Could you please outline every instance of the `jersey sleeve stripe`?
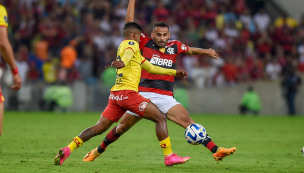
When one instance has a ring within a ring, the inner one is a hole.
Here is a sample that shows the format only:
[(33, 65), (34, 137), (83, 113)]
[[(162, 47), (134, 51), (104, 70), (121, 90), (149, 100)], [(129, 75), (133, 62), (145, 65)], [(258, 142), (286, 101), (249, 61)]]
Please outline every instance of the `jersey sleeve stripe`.
[(0, 25), (0, 27), (6, 27), (7, 29), (7, 26), (5, 25)]
[(135, 51), (130, 47), (128, 47), (124, 50), (131, 49), (135, 54)]
[(147, 60), (145, 59), (140, 63), (142, 64)]

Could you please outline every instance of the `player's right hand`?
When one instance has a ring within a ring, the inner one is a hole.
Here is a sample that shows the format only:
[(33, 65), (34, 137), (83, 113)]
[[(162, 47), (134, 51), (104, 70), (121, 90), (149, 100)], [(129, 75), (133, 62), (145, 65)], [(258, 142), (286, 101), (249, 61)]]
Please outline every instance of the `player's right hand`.
[(14, 91), (18, 91), (21, 87), (22, 83), (22, 80), (19, 74), (19, 73), (15, 75), (13, 75), (14, 86), (13, 84), (12, 88)]
[(111, 64), (111, 66), (117, 68), (117, 69), (125, 67), (125, 65), (123, 61), (113, 61)]
[(188, 73), (184, 70), (176, 70), (176, 76), (179, 76), (184, 77), (182, 78), (188, 77)]
[(216, 51), (210, 48), (208, 51), (208, 56), (210, 56), (210, 57), (215, 59), (219, 59), (219, 55), (215, 52)]

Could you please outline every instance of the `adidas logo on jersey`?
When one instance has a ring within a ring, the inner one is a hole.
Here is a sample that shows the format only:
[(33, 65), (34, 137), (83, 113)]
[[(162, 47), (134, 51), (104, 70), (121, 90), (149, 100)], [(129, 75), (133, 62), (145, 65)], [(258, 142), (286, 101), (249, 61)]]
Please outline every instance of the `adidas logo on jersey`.
[(164, 66), (172, 67), (173, 61), (171, 60), (160, 58), (160, 56), (158, 55), (154, 55), (153, 53), (152, 60), (151, 58), (150, 63), (155, 65)]

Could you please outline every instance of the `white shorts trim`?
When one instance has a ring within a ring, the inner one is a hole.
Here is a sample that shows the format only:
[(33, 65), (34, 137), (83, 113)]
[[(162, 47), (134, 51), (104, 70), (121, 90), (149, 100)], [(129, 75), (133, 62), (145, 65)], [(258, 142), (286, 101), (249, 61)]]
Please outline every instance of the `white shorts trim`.
[[(146, 98), (151, 100), (152, 104), (153, 103), (165, 114), (174, 106), (180, 103), (175, 100), (172, 96), (164, 95), (159, 94), (151, 92), (139, 92), (139, 94)], [(132, 115), (134, 116), (138, 116), (138, 115), (128, 110), (127, 113)]]

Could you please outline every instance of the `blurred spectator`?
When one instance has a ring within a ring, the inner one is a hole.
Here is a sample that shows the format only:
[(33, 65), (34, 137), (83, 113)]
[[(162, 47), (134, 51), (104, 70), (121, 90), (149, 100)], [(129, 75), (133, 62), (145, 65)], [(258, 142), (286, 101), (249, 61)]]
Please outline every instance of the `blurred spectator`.
[(269, 15), (266, 13), (265, 13), (264, 9), (260, 9), (258, 13), (254, 15), (254, 21), (257, 26), (257, 29), (261, 32), (266, 31), (267, 29), (267, 28), (271, 22)]
[(178, 35), (180, 31), (180, 29), (179, 25), (175, 24), (177, 23), (175, 22), (173, 17), (169, 17), (168, 19), (168, 23), (170, 32), (170, 39), (174, 40), (178, 40)]
[(156, 16), (158, 21), (166, 21), (169, 14), (169, 13), (168, 9), (165, 8), (163, 3), (161, 2), (159, 2), (157, 7), (153, 12), (153, 16)]
[(220, 7), (220, 11), (217, 15), (215, 19), (216, 26), (218, 30), (222, 30), (224, 26), (225, 20), (224, 11), (226, 10), (222, 7), (221, 9)]
[(43, 61), (45, 61), (48, 57), (48, 43), (44, 40), (40, 40), (36, 42), (34, 47), (35, 53), (36, 56)]
[(56, 44), (58, 40), (56, 40), (58, 35), (58, 29), (55, 25), (55, 22), (49, 17), (48, 17), (41, 21), (43, 21), (39, 26), (39, 31), (41, 34), (44, 40), (46, 40), (49, 46), (49, 47), (53, 53), (55, 53), (57, 52), (56, 47), (57, 49), (57, 45)]
[(233, 62), (233, 58), (228, 56), (227, 61), (222, 68), (222, 70), (227, 82), (230, 84), (235, 84), (237, 79), (238, 71), (237, 67)]
[(51, 58), (50, 54), (49, 57), (43, 65), (42, 68), (44, 81), (48, 83), (53, 83), (57, 80), (56, 75), (56, 65)]
[(120, 2), (117, 6), (115, 10), (115, 14), (116, 16), (124, 18), (126, 16), (127, 12), (127, 8), (126, 4), (123, 3), (123, 1), (120, 1)]
[(246, 114), (248, 112), (253, 113), (251, 114), (258, 115), (260, 113), (261, 109), (261, 104), (260, 99), (258, 95), (254, 90), (253, 87), (249, 87), (248, 90), (243, 96), (239, 110), (242, 115)]
[(193, 76), (193, 79), (195, 83), (195, 86), (200, 89), (205, 87), (209, 76), (210, 70), (210, 65), (207, 58), (205, 57), (198, 57), (195, 62), (191, 72)]
[(284, 15), (280, 17), (275, 20), (274, 25), (278, 28), (285, 26), (286, 26), (293, 29), (294, 28), (298, 25), (298, 22), (294, 19), (290, 17), (287, 16), (287, 14), (282, 14)]
[(193, 79), (192, 69), (194, 64), (196, 63), (198, 57), (196, 55), (192, 56), (185, 55), (182, 60), (183, 65), (184, 69), (188, 72), (188, 77), (189, 79)]
[(80, 59), (79, 67), (78, 68), (81, 76), (84, 81), (85, 79), (86, 83), (93, 75), (92, 76), (93, 68), (92, 62), (93, 56), (93, 50), (90, 46), (86, 45), (84, 49), (84, 57)]
[(236, 64), (238, 66), (237, 69), (237, 81), (240, 82), (245, 82), (250, 81), (251, 77), (250, 79), (250, 70), (247, 65), (245, 61), (241, 58), (238, 58)]
[(245, 28), (253, 33), (254, 31), (254, 23), (251, 15), (250, 14), (250, 9), (248, 8), (246, 8), (243, 13), (243, 14), (240, 15), (240, 20), (243, 24)]
[(109, 40), (111, 41), (110, 44), (116, 48), (118, 48), (123, 40), (123, 38), (121, 34), (121, 30), (120, 32), (117, 28), (116, 31), (115, 30), (112, 36), (111, 36)]
[(267, 53), (271, 52), (272, 45), (272, 41), (270, 37), (269, 37), (267, 32), (262, 32), (261, 36), (257, 41), (257, 50), (259, 54), (260, 57), (264, 56), (265, 53)]
[(69, 71), (67, 74), (67, 76), (66, 81), (70, 82), (70, 83), (77, 80), (81, 79), (81, 76), (79, 72), (74, 65)]
[(16, 60), (15, 58), (16, 66), (18, 67), (19, 73), (22, 79), (22, 83), (25, 83), (27, 80), (27, 75), (29, 68), (29, 66), (27, 62), (23, 60), (22, 61), (22, 57), (20, 53), (16, 53), (15, 56)]
[(108, 15), (105, 15), (99, 25), (100, 29), (106, 32), (110, 32), (112, 28), (111, 27), (110, 20), (109, 22), (110, 18)]
[(295, 104), (296, 106), (295, 99), (296, 95), (302, 82), (301, 77), (296, 74), (294, 69), (290, 69), (290, 71), (285, 75), (281, 84), (283, 91), (283, 95), (286, 100), (289, 115), (295, 115), (296, 111)]
[(281, 45), (284, 50), (285, 53), (290, 54), (292, 50), (293, 46), (295, 43), (295, 41), (293, 35), (291, 34), (291, 30), (288, 29), (290, 28), (284, 27), (277, 30), (277, 40), (280, 45)]
[(27, 74), (27, 77), (30, 82), (37, 82), (40, 78), (41, 73), (40, 72), (38, 68), (37, 67), (36, 63), (33, 61), (29, 63), (31, 64), (30, 65), (29, 70)]
[(79, 42), (75, 39), (71, 41), (70, 41), (69, 45), (65, 46), (61, 51), (60, 53), (61, 61), (61, 69), (59, 73), (62, 74), (59, 76), (63, 77), (60, 79), (64, 81), (66, 78), (66, 74), (67, 76), (68, 71), (72, 69), (77, 58), (77, 52), (75, 48), (78, 43)]
[(217, 40), (219, 36), (218, 37), (218, 33), (216, 29), (216, 28), (210, 25), (208, 25), (205, 31), (205, 37), (208, 41), (213, 42)]
[(217, 87), (220, 88), (224, 87), (226, 84), (226, 80), (222, 70), (222, 68), (219, 68), (216, 73), (213, 77), (212, 80), (212, 84)]
[(106, 36), (104, 32), (100, 30), (98, 31), (97, 31), (96, 35), (94, 35), (93, 39), (93, 43), (97, 46), (100, 51), (101, 51), (105, 50), (108, 43), (108, 36)]
[(249, 63), (249, 67), (250, 71), (251, 79), (256, 80), (263, 78), (264, 74), (264, 69), (263, 64), (260, 60), (255, 57), (253, 57), (252, 62)]
[(225, 49), (229, 43), (228, 40), (228, 39), (225, 33), (221, 31), (219, 34), (219, 38), (215, 40), (213, 46), (215, 49), (218, 48)]
[(197, 45), (199, 38), (199, 33), (197, 32), (197, 28), (196, 28), (194, 23), (192, 19), (190, 18), (188, 18), (188, 29), (185, 34), (187, 38), (188, 39), (190, 40), (192, 44)]
[(278, 79), (282, 69), (280, 65), (277, 60), (277, 59), (272, 58), (272, 60), (266, 65), (265, 70), (267, 74), (269, 79), (272, 80), (276, 80)]
[(227, 36), (231, 38), (235, 38), (239, 36), (239, 33), (237, 29), (236, 30), (236, 26), (234, 22), (229, 22), (228, 21), (227, 26), (224, 30), (224, 31)]

